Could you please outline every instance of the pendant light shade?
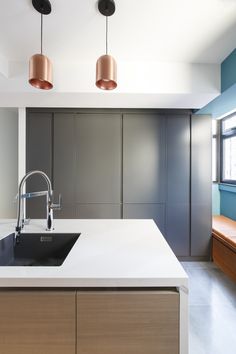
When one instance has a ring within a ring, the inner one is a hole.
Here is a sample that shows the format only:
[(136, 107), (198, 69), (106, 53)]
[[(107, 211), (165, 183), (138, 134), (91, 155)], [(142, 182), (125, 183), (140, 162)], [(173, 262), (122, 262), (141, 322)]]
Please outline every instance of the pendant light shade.
[(106, 17), (106, 54), (101, 56), (97, 61), (96, 66), (96, 86), (101, 89), (106, 90), (114, 90), (117, 86), (117, 65), (115, 59), (110, 55), (108, 55), (108, 16), (112, 16), (115, 11), (115, 5), (114, 0), (98, 0), (98, 8), (101, 14)]
[(96, 86), (101, 89), (108, 90), (112, 90), (116, 88), (117, 86), (117, 67), (115, 59), (110, 55), (103, 55), (97, 60), (96, 69)]
[(51, 5), (49, 0), (31, 0), (34, 7), (41, 15), (41, 53), (33, 55), (30, 59), (29, 64), (29, 82), (32, 86), (36, 88), (45, 90), (49, 90), (53, 88), (53, 69), (52, 64), (49, 58), (43, 54), (43, 15), (47, 15), (51, 13)]
[(29, 65), (29, 83), (36, 88), (41, 89), (48, 90), (53, 88), (52, 68), (52, 64), (49, 58), (46, 56), (42, 54), (35, 54), (30, 58)]

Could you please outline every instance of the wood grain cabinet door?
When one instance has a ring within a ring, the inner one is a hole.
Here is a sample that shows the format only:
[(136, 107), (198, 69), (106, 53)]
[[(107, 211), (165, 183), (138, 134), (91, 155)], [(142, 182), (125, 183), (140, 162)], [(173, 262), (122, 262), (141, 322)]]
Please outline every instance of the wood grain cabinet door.
[(92, 292), (77, 292), (77, 354), (175, 354), (179, 353), (179, 296), (177, 292), (165, 291), (122, 291), (116, 292), (104, 291)]
[(75, 291), (70, 291), (66, 292), (60, 291), (42, 291), (4, 291), (0, 292), (0, 354), (75, 354), (75, 311)]

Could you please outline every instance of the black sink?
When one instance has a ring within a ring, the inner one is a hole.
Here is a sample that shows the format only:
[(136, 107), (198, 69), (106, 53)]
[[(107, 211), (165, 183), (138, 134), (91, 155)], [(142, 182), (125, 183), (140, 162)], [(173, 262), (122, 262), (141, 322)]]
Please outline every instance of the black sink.
[(22, 233), (16, 241), (15, 234), (13, 233), (0, 240), (0, 266), (59, 266), (63, 263), (76, 241), (80, 235), (80, 233), (74, 234), (70, 233), (66, 234), (52, 233)]

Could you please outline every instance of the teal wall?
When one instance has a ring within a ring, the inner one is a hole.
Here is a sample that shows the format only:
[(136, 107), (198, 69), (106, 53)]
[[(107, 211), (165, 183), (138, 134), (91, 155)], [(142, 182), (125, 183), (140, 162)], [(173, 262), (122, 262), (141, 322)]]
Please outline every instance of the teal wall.
[[(222, 98), (223, 98), (221, 110), (228, 112), (236, 109), (236, 48), (223, 62), (221, 66), (221, 84)], [(220, 210), (221, 214), (233, 219), (236, 220), (236, 186), (230, 186), (221, 184), (219, 185), (220, 195)]]
[(198, 111), (197, 114), (211, 114), (213, 118), (218, 118), (236, 109), (236, 48), (222, 63), (221, 66), (221, 95), (216, 98), (207, 105)]
[(215, 215), (219, 215), (220, 213), (220, 198), (219, 185), (217, 183), (213, 183), (212, 186), (212, 214)]
[(221, 92), (223, 92), (225, 91), (236, 83), (236, 49), (222, 62), (221, 67)]
[[(235, 84), (225, 91), (219, 96), (212, 101), (207, 105), (198, 111), (197, 114), (211, 114), (213, 119), (214, 118), (218, 118), (236, 109), (236, 82)], [(236, 64), (235, 66), (235, 71), (236, 69)]]
[[(236, 48), (222, 63), (221, 66), (221, 95), (219, 96), (207, 105), (198, 111), (196, 114), (211, 114), (213, 118), (219, 118), (235, 111), (236, 111)], [(221, 214), (233, 219), (236, 220), (236, 186), (231, 186), (223, 184), (213, 184), (212, 189), (212, 210), (213, 214)]]
[(220, 212), (221, 214), (230, 218), (236, 220), (236, 186), (232, 186), (221, 184), (219, 185), (220, 193)]

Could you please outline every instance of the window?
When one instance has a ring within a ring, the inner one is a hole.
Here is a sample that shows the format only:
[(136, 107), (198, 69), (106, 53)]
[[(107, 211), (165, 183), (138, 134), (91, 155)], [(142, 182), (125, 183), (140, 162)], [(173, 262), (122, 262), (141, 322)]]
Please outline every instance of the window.
[(212, 181), (215, 182), (217, 181), (217, 125), (218, 125), (216, 120), (212, 120)]
[(236, 184), (236, 114), (235, 114), (223, 119), (221, 125), (221, 178), (222, 182)]
[(227, 132), (228, 130), (228, 132), (233, 129), (236, 129), (236, 115), (233, 116), (228, 118), (224, 120), (223, 121), (222, 125), (223, 129), (222, 128), (223, 132)]

